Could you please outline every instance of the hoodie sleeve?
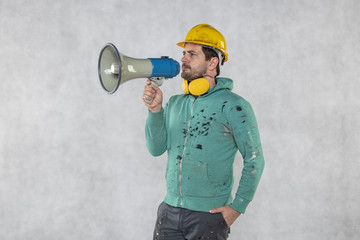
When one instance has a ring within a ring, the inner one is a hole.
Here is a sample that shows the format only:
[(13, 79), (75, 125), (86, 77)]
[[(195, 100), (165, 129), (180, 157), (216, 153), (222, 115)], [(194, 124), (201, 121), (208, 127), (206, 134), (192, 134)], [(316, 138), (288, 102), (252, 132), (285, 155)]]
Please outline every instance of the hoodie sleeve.
[(167, 141), (166, 118), (166, 105), (164, 110), (163, 108), (160, 112), (156, 113), (153, 113), (149, 111), (148, 112), (148, 116), (146, 121), (145, 130), (146, 145), (151, 155), (155, 156), (159, 156), (163, 154), (167, 149)]
[(233, 106), (229, 113), (229, 122), (233, 132), (235, 141), (244, 161), (243, 166), (242, 173), (238, 188), (233, 201), (230, 206), (234, 209), (242, 213), (244, 213), (248, 205), (253, 198), (262, 174), (264, 167), (264, 160), (257, 123), (253, 110), (250, 104), (243, 99)]

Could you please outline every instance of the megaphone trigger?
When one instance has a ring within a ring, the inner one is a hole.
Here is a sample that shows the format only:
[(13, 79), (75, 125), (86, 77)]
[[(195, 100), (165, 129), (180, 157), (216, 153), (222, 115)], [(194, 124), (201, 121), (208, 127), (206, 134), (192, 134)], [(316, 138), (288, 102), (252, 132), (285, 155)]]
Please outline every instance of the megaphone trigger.
[(165, 79), (164, 77), (151, 77), (153, 78), (149, 78), (151, 82), (150, 86), (153, 85), (157, 86), (158, 87), (162, 86), (163, 83)]

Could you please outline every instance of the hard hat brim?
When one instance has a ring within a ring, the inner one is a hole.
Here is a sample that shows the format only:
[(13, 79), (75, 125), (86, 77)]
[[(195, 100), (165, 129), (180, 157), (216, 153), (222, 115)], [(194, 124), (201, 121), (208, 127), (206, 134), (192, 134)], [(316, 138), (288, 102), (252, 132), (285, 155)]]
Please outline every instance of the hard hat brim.
[[(208, 46), (212, 48), (214, 47), (208, 45), (208, 43), (199, 41), (181, 41), (183, 42), (178, 42), (176, 45), (180, 47), (185, 48), (185, 44), (187, 43), (191, 43), (203, 45)], [(225, 63), (228, 59), (228, 54), (221, 49), (219, 49), (224, 55), (224, 61)]]

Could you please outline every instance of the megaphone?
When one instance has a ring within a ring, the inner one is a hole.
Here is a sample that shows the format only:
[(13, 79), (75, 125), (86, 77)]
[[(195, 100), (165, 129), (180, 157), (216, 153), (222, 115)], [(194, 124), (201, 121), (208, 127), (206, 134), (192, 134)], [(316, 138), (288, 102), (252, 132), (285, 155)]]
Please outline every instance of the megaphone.
[(98, 72), (101, 84), (105, 91), (106, 91), (110, 94), (114, 93), (120, 85), (132, 79), (145, 78), (149, 78), (155, 86), (161, 86), (164, 80), (165, 79), (172, 78), (179, 74), (180, 70), (180, 66), (178, 62), (172, 59), (167, 57), (142, 59), (132, 58), (120, 53), (113, 43), (107, 43), (101, 50), (98, 63)]

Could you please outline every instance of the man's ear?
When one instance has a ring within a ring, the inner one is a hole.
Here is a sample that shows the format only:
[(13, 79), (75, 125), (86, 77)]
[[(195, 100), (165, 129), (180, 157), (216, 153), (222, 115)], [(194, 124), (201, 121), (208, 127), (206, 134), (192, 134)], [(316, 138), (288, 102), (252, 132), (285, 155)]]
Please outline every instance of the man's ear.
[(213, 57), (210, 59), (210, 63), (209, 66), (210, 70), (212, 70), (216, 69), (217, 66), (219, 62), (219, 59), (217, 57)]

